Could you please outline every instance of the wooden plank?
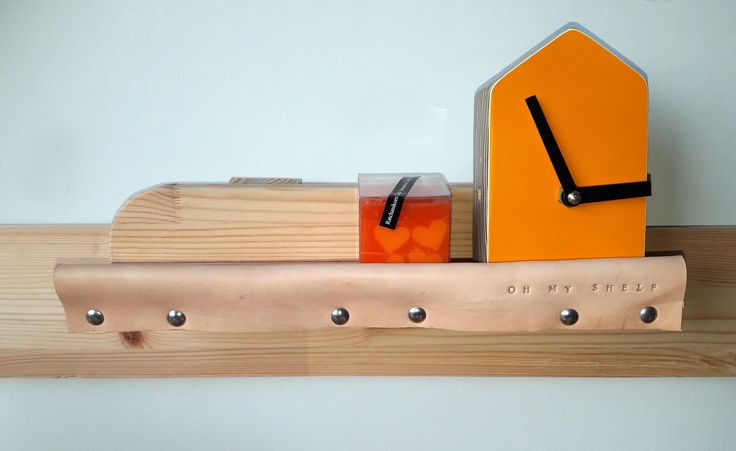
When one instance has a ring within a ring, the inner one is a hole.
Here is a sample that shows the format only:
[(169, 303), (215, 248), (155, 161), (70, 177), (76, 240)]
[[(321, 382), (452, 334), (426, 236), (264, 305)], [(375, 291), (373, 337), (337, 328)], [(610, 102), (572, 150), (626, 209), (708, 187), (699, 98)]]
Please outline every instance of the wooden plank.
[(109, 226), (95, 226), (63, 227), (58, 226), (18, 227), (5, 227), (0, 227), (0, 347), (6, 348), (9, 343), (17, 342), (19, 334), (50, 333), (57, 337), (66, 335), (66, 323), (63, 309), (57, 298), (49, 272), (57, 263), (72, 262), (109, 262)]
[[(358, 259), (358, 229), (357, 189), (354, 184), (170, 184), (152, 188), (135, 195), (124, 204), (113, 221), (111, 236), (112, 260), (117, 262), (188, 261), (206, 262), (217, 261), (354, 261)], [(453, 185), (453, 204), (451, 228), (451, 258), (468, 259), (472, 257), (472, 190), (469, 184)]]
[(270, 260), (284, 261), (295, 260), (357, 260), (357, 249), (354, 242), (358, 232), (358, 214), (355, 188), (348, 185), (257, 185), (221, 184), (217, 185), (166, 185), (144, 192), (128, 201), (119, 211), (112, 226), (111, 241), (113, 261), (237, 261)]
[(231, 177), (228, 183), (233, 184), (301, 184), (303, 179), (297, 178), (284, 178), (262, 177)]
[(646, 241), (647, 252), (678, 250), (683, 252), (686, 259), (689, 273), (688, 282), (690, 286), (733, 286), (736, 280), (736, 235), (734, 227), (650, 227), (647, 232)]
[[(736, 277), (732, 262), (736, 251), (736, 228), (651, 228), (648, 233), (654, 248), (686, 248), (691, 283), (686, 296), (683, 333), (571, 334), (490, 334), (411, 329), (344, 329), (308, 332), (236, 334), (178, 331), (83, 334), (67, 334), (63, 312), (52, 286), (52, 269), (58, 261), (107, 261), (109, 255), (107, 226), (63, 227), (0, 227), (0, 375), (53, 377), (72, 376), (101, 377), (142, 376), (329, 375), (382, 374), (405, 375), (523, 375), (550, 376), (736, 376)], [(168, 215), (160, 214), (163, 223)]]

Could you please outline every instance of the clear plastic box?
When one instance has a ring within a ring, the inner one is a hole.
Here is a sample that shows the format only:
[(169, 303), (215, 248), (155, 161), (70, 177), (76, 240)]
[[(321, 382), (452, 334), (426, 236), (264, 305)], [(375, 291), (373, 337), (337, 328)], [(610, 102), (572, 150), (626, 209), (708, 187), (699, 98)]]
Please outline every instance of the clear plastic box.
[(359, 174), (360, 246), (360, 263), (436, 263), (449, 262), (450, 256), (451, 193), (445, 177), (440, 173), (400, 173), (396, 174)]

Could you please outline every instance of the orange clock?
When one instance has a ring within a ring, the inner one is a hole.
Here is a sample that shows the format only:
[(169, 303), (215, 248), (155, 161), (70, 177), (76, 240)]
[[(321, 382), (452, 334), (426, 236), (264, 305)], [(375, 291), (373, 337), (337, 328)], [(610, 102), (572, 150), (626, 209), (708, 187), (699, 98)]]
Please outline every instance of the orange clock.
[(651, 183), (647, 171), (648, 88), (646, 76), (640, 69), (580, 25), (569, 23), (478, 89), (475, 102), (474, 181), (475, 194), (474, 217), (474, 252), (476, 260), (493, 262), (529, 260), (643, 256), (646, 224), (646, 197), (651, 194)]

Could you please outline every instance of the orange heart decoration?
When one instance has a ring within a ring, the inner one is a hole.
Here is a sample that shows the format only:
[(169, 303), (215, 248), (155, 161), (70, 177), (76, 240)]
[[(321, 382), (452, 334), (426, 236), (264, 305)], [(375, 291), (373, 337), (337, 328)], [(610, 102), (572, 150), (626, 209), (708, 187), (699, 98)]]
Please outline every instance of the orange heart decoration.
[(429, 227), (420, 226), (413, 229), (412, 236), (414, 241), (421, 245), (437, 251), (443, 243), (448, 227), (447, 222), (442, 220), (434, 220)]
[(442, 263), (443, 261), (440, 255), (436, 254), (427, 254), (423, 251), (419, 249), (415, 249), (410, 251), (408, 255), (409, 262), (414, 263)]
[(375, 238), (384, 250), (385, 251), (390, 254), (398, 249), (410, 239), (410, 233), (408, 229), (404, 227), (400, 227), (394, 230), (378, 226), (376, 226), (374, 233)]

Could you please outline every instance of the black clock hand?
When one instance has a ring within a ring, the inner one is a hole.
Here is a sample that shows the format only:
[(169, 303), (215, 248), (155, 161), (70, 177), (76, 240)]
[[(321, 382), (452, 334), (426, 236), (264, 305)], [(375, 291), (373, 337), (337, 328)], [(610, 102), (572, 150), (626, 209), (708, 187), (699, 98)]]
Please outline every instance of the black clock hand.
[(577, 190), (580, 196), (580, 204), (585, 203), (634, 198), (651, 196), (652, 191), (651, 184), (651, 175), (648, 173), (646, 181), (624, 183), (616, 184), (600, 185), (584, 187), (578, 187)]
[(526, 98), (526, 103), (532, 116), (551, 162), (564, 192), (569, 193), (576, 190), (576, 186), (559, 147), (556, 141), (537, 98), (533, 96)]
[(569, 207), (576, 206), (580, 204), (651, 196), (651, 174), (647, 175), (647, 181), (581, 187), (577, 187), (568, 168), (536, 96), (531, 96), (525, 99), (531, 114), (562, 188), (560, 199), (563, 204)]

